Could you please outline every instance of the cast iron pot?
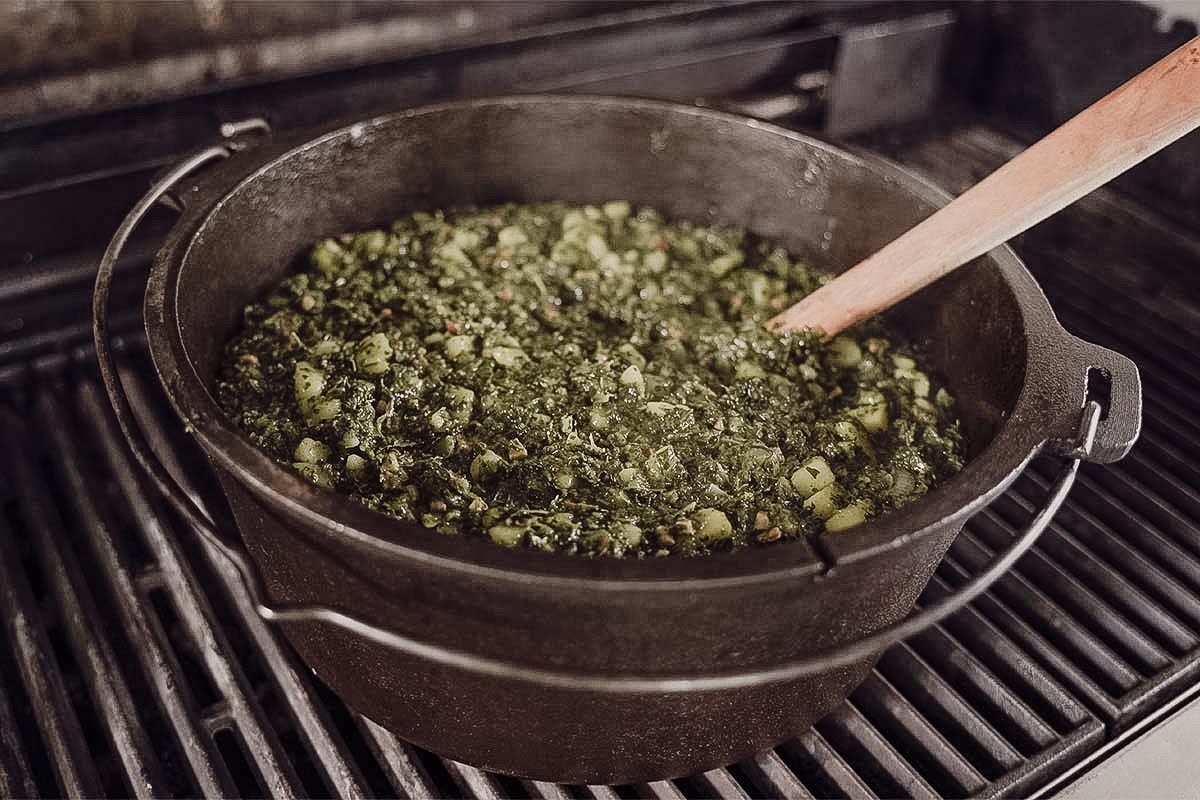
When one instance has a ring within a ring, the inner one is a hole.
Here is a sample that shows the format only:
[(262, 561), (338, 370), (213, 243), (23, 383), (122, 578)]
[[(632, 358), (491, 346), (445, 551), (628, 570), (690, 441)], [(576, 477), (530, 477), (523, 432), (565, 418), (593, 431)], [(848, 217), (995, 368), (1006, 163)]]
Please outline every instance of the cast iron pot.
[[(230, 155), (221, 164), (175, 187), (183, 212), (155, 259), (144, 305), (149, 346), (167, 396), (215, 467), (247, 549), (263, 575), (272, 602), (336, 608), (409, 644), (398, 649), (324, 614), (277, 616), (299, 654), (349, 705), (410, 741), (451, 758), (500, 772), (571, 783), (619, 783), (683, 775), (747, 757), (800, 732), (843, 700), (874, 664), (868, 652), (825, 662), (826, 668), (788, 670), (819, 653), (860, 640), (905, 618), (965, 519), (998, 495), (1036, 453), (1048, 451), (1107, 462), (1123, 456), (1136, 438), (1141, 416), (1136, 367), (1122, 356), (1072, 337), (1060, 327), (1039, 288), (1010, 249), (1000, 248), (890, 311), (893, 323), (928, 348), (935, 369), (957, 397), (970, 460), (961, 473), (916, 503), (811, 546), (796, 542), (697, 559), (595, 560), (499, 547), (398, 522), (308, 483), (249, 444), (222, 413), (211, 396), (223, 346), (239, 324), (242, 307), (286, 275), (314, 239), (388, 221), (410, 211), (470, 203), (557, 200), (590, 204), (616, 198), (657, 207), (672, 217), (743, 226), (826, 268), (845, 269), (945, 203), (946, 196), (890, 164), (857, 156), (771, 125), (708, 110), (616, 98), (526, 97), (447, 104), (378, 117), (304, 142), (273, 142)], [(1090, 373), (1110, 389), (1078, 442)]]

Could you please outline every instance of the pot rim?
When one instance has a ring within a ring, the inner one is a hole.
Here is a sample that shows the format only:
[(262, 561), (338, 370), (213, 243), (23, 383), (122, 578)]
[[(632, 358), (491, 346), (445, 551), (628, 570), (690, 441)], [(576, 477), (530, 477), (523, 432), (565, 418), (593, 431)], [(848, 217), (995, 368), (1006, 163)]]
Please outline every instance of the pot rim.
[(779, 126), (729, 113), (657, 100), (581, 95), (525, 95), (449, 102), (418, 107), (344, 125), (318, 136), (264, 146), (228, 159), (188, 195), (184, 210), (154, 258), (145, 296), (145, 328), (152, 360), (171, 405), (214, 464), (228, 473), (275, 513), (320, 530), (329, 540), (371, 549), (383, 556), (450, 572), (521, 582), (562, 583), (605, 591), (709, 589), (766, 580), (818, 579), (835, 566), (906, 546), (948, 526), (958, 526), (1003, 491), (1045, 444), (1052, 421), (1032, 431), (1021, 409), (1030, 407), (1037, 389), (1034, 370), (1050, 368), (1034, 355), (1066, 337), (1042, 291), (1014, 251), (1007, 244), (984, 256), (1001, 274), (1019, 310), (1025, 338), (1025, 367), (1016, 400), (990, 442), (957, 474), (916, 501), (857, 526), (852, 533), (853, 547), (839, 547), (837, 556), (818, 544), (819, 556), (804, 539), (693, 558), (587, 558), (526, 548), (506, 549), (478, 537), (446, 535), (378, 513), (337, 492), (316, 487), (252, 444), (223, 412), (188, 357), (176, 312), (179, 274), (211, 222), (228, 200), (278, 164), (337, 139), (354, 137), (395, 120), (494, 106), (518, 107), (524, 111), (565, 103), (583, 104), (595, 109), (637, 110), (715, 119), (765, 132), (843, 160), (860, 163), (918, 199), (940, 208), (952, 195), (884, 158), (851, 152)]

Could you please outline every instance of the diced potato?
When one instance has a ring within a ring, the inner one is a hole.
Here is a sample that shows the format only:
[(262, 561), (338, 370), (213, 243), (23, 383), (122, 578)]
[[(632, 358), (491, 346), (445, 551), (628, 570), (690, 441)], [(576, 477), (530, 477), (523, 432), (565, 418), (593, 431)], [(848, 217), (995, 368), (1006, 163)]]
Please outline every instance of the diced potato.
[(609, 252), (607, 241), (599, 234), (593, 233), (588, 236), (585, 245), (590, 256), (595, 260), (599, 260)]
[(829, 343), (833, 363), (837, 366), (848, 369), (858, 366), (862, 359), (861, 347), (852, 339), (844, 336), (838, 336)]
[(335, 418), (341, 412), (341, 404), (339, 399), (322, 399), (321, 394), (325, 389), (326, 380), (324, 372), (304, 360), (296, 364), (294, 371), (294, 390), (298, 405), (306, 417), (313, 421), (323, 421)]
[(528, 358), (522, 349), (515, 347), (495, 347), (490, 350), (490, 356), (498, 365), (508, 368), (514, 367), (521, 361)]
[(372, 375), (378, 375), (387, 371), (389, 363), (394, 351), (385, 333), (379, 332), (364, 337), (359, 343), (356, 355), (356, 361), (359, 371)]
[(522, 229), (516, 226), (508, 226), (500, 230), (497, 235), (497, 241), (503, 247), (512, 248), (525, 243), (528, 241), (528, 237)]
[(645, 255), (641, 261), (646, 270), (652, 273), (658, 273), (665, 269), (667, 262), (667, 254), (660, 250), (655, 250)]
[(614, 221), (620, 221), (629, 217), (631, 213), (631, 207), (629, 203), (625, 201), (611, 201), (606, 203), (602, 206), (602, 210), (605, 215)]
[(304, 437), (296, 447), (293, 455), (296, 461), (314, 464), (317, 464), (326, 460), (330, 453), (330, 448), (320, 442), (308, 437)]
[(803, 507), (819, 518), (826, 519), (834, 513), (835, 507), (833, 498), (837, 487), (836, 483), (825, 486), (804, 501)]
[(872, 433), (878, 432), (886, 429), (889, 423), (886, 404), (879, 403), (874, 405), (858, 407), (850, 412), (860, 423), (865, 430)]
[(622, 372), (619, 379), (622, 384), (634, 388), (640, 396), (645, 394), (645, 381), (640, 369), (637, 366), (631, 365)]
[(446, 261), (463, 266), (472, 266), (471, 258), (464, 251), (461, 247), (454, 243), (450, 242), (443, 245), (436, 250), (437, 255)]
[(794, 471), (791, 477), (791, 484), (800, 497), (807, 499), (820, 490), (834, 483), (836, 478), (824, 457), (816, 456), (807, 461)]
[(512, 547), (518, 545), (526, 532), (524, 528), (505, 525), (494, 525), (488, 529), (488, 533), (493, 542), (503, 546)]
[(571, 209), (563, 216), (562, 227), (564, 231), (566, 231), (581, 227), (587, 224), (586, 218), (581, 210), (575, 209)]
[(633, 548), (637, 547), (641, 543), (643, 536), (643, 532), (637, 525), (630, 523), (619, 523), (614, 526), (613, 533), (614, 537), (620, 540), (626, 547)]
[(722, 277), (742, 264), (744, 260), (744, 255), (739, 251), (735, 251), (718, 257), (712, 260), (708, 266), (710, 273), (716, 277)]
[(323, 392), (325, 385), (325, 373), (306, 361), (299, 361), (294, 368), (294, 388), (296, 399), (302, 408), (311, 407), (313, 400)]
[(475, 231), (463, 228), (460, 228), (455, 231), (453, 238), (454, 245), (464, 251), (477, 249), (481, 242), (481, 235)]
[(311, 419), (316, 422), (327, 421), (338, 417), (341, 412), (341, 401), (336, 398), (329, 399), (317, 400), (312, 406)]
[(454, 360), (458, 360), (474, 351), (475, 336), (464, 334), (459, 334), (445, 339), (443, 346), (447, 358)]
[(337, 274), (343, 268), (345, 251), (335, 239), (325, 239), (313, 248), (311, 258), (313, 265), (324, 275), (331, 277)]
[(876, 405), (887, 401), (882, 392), (876, 390), (864, 389), (859, 391), (856, 400), (856, 405), (862, 407)]
[(383, 230), (376, 230), (362, 233), (355, 237), (355, 247), (363, 253), (369, 256), (377, 256), (383, 253), (388, 243), (388, 236)]
[(839, 532), (857, 526), (865, 521), (866, 515), (863, 509), (858, 505), (852, 504), (834, 512), (825, 522), (825, 527), (828, 532)]
[(692, 518), (694, 526), (695, 535), (706, 542), (712, 543), (724, 540), (732, 536), (733, 530), (732, 524), (724, 512), (713, 508), (704, 508), (695, 512)]

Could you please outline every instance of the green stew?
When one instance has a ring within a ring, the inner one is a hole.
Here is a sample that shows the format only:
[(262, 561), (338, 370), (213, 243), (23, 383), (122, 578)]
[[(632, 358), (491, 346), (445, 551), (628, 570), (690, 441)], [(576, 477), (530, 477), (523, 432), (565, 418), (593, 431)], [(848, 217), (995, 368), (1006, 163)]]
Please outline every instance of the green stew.
[(703, 553), (839, 532), (917, 498), (961, 468), (963, 450), (952, 397), (920, 365), (917, 353), (875, 319), (825, 344), (810, 334), (766, 332), (763, 321), (832, 277), (793, 260), (786, 252), (741, 230), (668, 222), (656, 211), (616, 200), (595, 208), (549, 203), (411, 214), (389, 227), (320, 241), (303, 267), (245, 310), (245, 328), (227, 345), (218, 399), (251, 441), (319, 486), (336, 489), (381, 512), (453, 535), (481, 536), (499, 544), (592, 555), (637, 556)]

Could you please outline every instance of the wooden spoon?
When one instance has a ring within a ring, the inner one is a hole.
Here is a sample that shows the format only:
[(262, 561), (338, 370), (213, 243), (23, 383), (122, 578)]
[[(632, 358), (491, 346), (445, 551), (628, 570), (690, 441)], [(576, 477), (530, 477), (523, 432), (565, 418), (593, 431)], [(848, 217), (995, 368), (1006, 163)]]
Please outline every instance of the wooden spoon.
[(830, 337), (861, 320), (891, 306), (944, 275), (1024, 231), (1103, 184), (1200, 125), (1200, 40), (1199, 36), (1107, 95), (985, 178), (962, 195), (845, 273), (768, 321), (769, 330), (815, 328)]

